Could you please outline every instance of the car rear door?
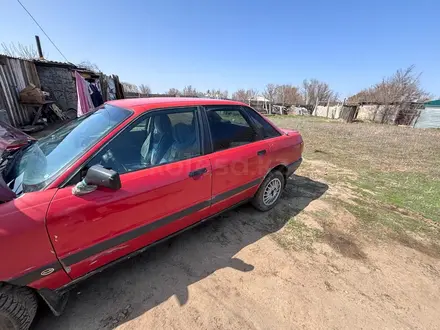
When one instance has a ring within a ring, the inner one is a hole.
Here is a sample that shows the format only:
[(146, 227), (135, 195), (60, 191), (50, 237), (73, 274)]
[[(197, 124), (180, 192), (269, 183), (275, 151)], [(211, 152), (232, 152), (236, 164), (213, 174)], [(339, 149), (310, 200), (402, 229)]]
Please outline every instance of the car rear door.
[(270, 151), (268, 143), (257, 131), (253, 123), (240, 106), (232, 106), (228, 105), (220, 106), (205, 106), (205, 119), (208, 124), (212, 145), (212, 152), (210, 156), (212, 171), (212, 202), (211, 213), (215, 214), (244, 200), (253, 196), (269, 169), (270, 163)]
[[(204, 156), (201, 144), (199, 112), (198, 108), (180, 108), (155, 111), (136, 120), (108, 143), (86, 164), (81, 167), (76, 177), (84, 175), (81, 169), (98, 164), (117, 170), (120, 174), (122, 189), (115, 191), (99, 187), (96, 191), (80, 196), (72, 195), (73, 179), (64, 187), (58, 190), (54, 197), (47, 214), (47, 228), (57, 255), (71, 278), (77, 278), (126, 255), (183, 229), (208, 216), (211, 196), (211, 169), (209, 155)], [(152, 125), (158, 115), (168, 117), (170, 123), (168, 135), (161, 137), (160, 141), (172, 137), (172, 142), (167, 150), (150, 152), (155, 155), (161, 154), (159, 162), (154, 164), (146, 164), (143, 156), (146, 146), (149, 134), (157, 131)], [(185, 141), (188, 131), (195, 135), (194, 143)], [(143, 133), (145, 138), (139, 138)]]

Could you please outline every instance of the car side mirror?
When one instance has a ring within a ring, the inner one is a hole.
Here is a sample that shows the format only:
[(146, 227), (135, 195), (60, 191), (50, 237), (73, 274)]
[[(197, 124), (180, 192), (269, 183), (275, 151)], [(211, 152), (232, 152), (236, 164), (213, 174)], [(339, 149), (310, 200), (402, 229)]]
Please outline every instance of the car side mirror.
[(83, 195), (92, 192), (98, 188), (96, 187), (103, 187), (108, 188), (114, 190), (119, 190), (121, 187), (121, 182), (119, 174), (116, 171), (107, 169), (99, 165), (94, 165), (88, 169), (86, 175), (82, 181), (80, 182), (73, 188), (72, 193), (75, 195)]
[(94, 165), (88, 169), (87, 173), (84, 180), (87, 185), (95, 185), (101, 187), (105, 187), (114, 190), (119, 190), (121, 187), (121, 183), (119, 173), (111, 169), (107, 169), (100, 165)]

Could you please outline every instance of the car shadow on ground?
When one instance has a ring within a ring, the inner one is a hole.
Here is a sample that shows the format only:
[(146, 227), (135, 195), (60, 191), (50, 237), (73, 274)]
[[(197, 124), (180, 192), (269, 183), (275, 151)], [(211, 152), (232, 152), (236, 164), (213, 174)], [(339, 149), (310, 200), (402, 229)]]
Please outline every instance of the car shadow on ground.
[(63, 316), (54, 317), (47, 308), (41, 308), (33, 327), (35, 329), (75, 329), (86, 328), (90, 329), (113, 328), (143, 314), (173, 296), (177, 298), (180, 305), (186, 304), (189, 299), (188, 287), (222, 268), (230, 267), (240, 272), (251, 272), (255, 266), (233, 256), (245, 247), (252, 244), (267, 235), (279, 230), (293, 217), (299, 213), (312, 201), (323, 195), (329, 187), (325, 184), (304, 177), (294, 175), (288, 182), (279, 205), (267, 213), (258, 212), (249, 205), (244, 205), (235, 210), (223, 214), (199, 226), (161, 244), (153, 247), (141, 255), (123, 262), (91, 278), (79, 285), (71, 292), (69, 301)]

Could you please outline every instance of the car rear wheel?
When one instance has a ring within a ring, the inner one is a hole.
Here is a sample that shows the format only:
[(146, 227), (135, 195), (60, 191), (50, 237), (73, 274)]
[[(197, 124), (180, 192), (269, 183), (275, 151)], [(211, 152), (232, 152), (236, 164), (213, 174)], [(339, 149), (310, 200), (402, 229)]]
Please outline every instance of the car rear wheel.
[(21, 287), (17, 287), (0, 283), (0, 330), (24, 330), (29, 328), (36, 314), (38, 302), (34, 292), (27, 288)]
[(278, 171), (274, 171), (269, 173), (261, 185), (259, 189), (251, 202), (256, 209), (260, 211), (267, 211), (274, 207), (278, 201), (281, 195), (282, 191), (284, 187), (285, 180), (284, 175)]

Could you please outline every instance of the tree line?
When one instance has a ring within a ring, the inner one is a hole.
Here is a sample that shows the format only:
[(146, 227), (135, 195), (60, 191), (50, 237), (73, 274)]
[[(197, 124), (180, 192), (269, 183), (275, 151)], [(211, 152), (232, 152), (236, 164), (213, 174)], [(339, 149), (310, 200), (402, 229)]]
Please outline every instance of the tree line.
[[(264, 90), (260, 92), (256, 89), (239, 89), (231, 94), (231, 99), (247, 103), (251, 100), (256, 100), (257, 96), (262, 96), (270, 103), (283, 105), (300, 104), (314, 104), (318, 99), (320, 102), (337, 101), (338, 95), (330, 89), (329, 85), (316, 79), (304, 80), (301, 88), (290, 84), (279, 85), (275, 84), (267, 84)], [(229, 94), (228, 90), (215, 89), (209, 89), (206, 91), (200, 91), (191, 85), (187, 85), (181, 90), (175, 88), (171, 88), (164, 94), (171, 96), (194, 97), (204, 97), (222, 99), (229, 99)], [(145, 94), (151, 94), (151, 90), (148, 85), (142, 84), (138, 86), (127, 83), (122, 83), (127, 91)]]
[[(417, 72), (415, 66), (411, 65), (407, 68), (398, 70), (389, 77), (385, 77), (379, 82), (358, 92), (344, 100), (340, 99), (338, 94), (325, 82), (316, 79), (304, 80), (300, 86), (289, 84), (278, 84), (268, 83), (262, 91), (254, 89), (238, 89), (231, 94), (232, 99), (244, 102), (248, 102), (262, 95), (270, 104), (289, 105), (314, 105), (318, 103), (339, 102), (345, 101), (349, 103), (377, 103), (382, 104), (416, 102), (425, 102), (434, 96), (423, 89), (420, 82), (421, 72)], [(164, 94), (172, 96), (203, 97), (225, 99), (229, 97), (229, 91), (214, 88), (204, 92), (198, 90), (191, 85), (187, 85), (181, 90), (172, 87)], [(39, 58), (36, 49), (32, 46), (25, 46), (21, 44), (12, 44), (1, 43), (2, 51), (7, 55), (31, 60)], [(128, 92), (147, 94), (152, 94), (150, 87), (144, 84), (139, 85), (123, 82), (124, 90)], [(89, 61), (83, 61), (77, 65), (98, 72), (99, 68), (96, 64)]]
[[(415, 65), (412, 65), (404, 69), (398, 69), (394, 74), (384, 78), (379, 82), (367, 88), (363, 89), (354, 95), (350, 96), (345, 99), (341, 99), (338, 93), (331, 88), (328, 83), (315, 79), (305, 79), (300, 86), (289, 84), (278, 84), (270, 83), (266, 85), (262, 91), (255, 89), (245, 89), (241, 88), (233, 92), (230, 98), (241, 102), (248, 103), (252, 100), (267, 100), (268, 103), (284, 106), (297, 105), (311, 105), (344, 102), (349, 104), (360, 103), (374, 103), (383, 104), (417, 102), (424, 102), (435, 97), (423, 89), (420, 81), (421, 73), (416, 71)], [(226, 99), (230, 96), (228, 90), (210, 89), (205, 92), (199, 91), (191, 85), (187, 85), (181, 90), (175, 88), (171, 88), (164, 94), (172, 96), (205, 97), (222, 99)], [(138, 90), (142, 93), (151, 94), (150, 88), (145, 85), (140, 85)]]
[[(290, 84), (284, 84), (280, 85), (271, 83), (267, 84), (261, 94), (268, 103), (282, 105), (282, 106), (289, 105), (314, 104), (317, 102), (334, 102), (338, 100), (338, 94), (332, 90), (327, 83), (314, 79), (309, 80), (305, 79), (300, 87)], [(256, 89), (240, 89), (232, 94), (232, 98), (244, 102), (248, 102), (248, 101), (256, 98), (256, 96), (260, 94)]]
[(362, 102), (367, 103), (375, 103), (384, 104), (397, 103), (424, 102), (434, 97), (422, 88), (420, 80), (421, 74), (420, 72), (416, 72), (414, 64), (411, 66), (405, 69), (398, 69), (393, 75), (384, 78), (378, 83), (368, 88), (362, 90), (356, 94), (348, 98), (348, 102), (353, 103), (358, 103)]

